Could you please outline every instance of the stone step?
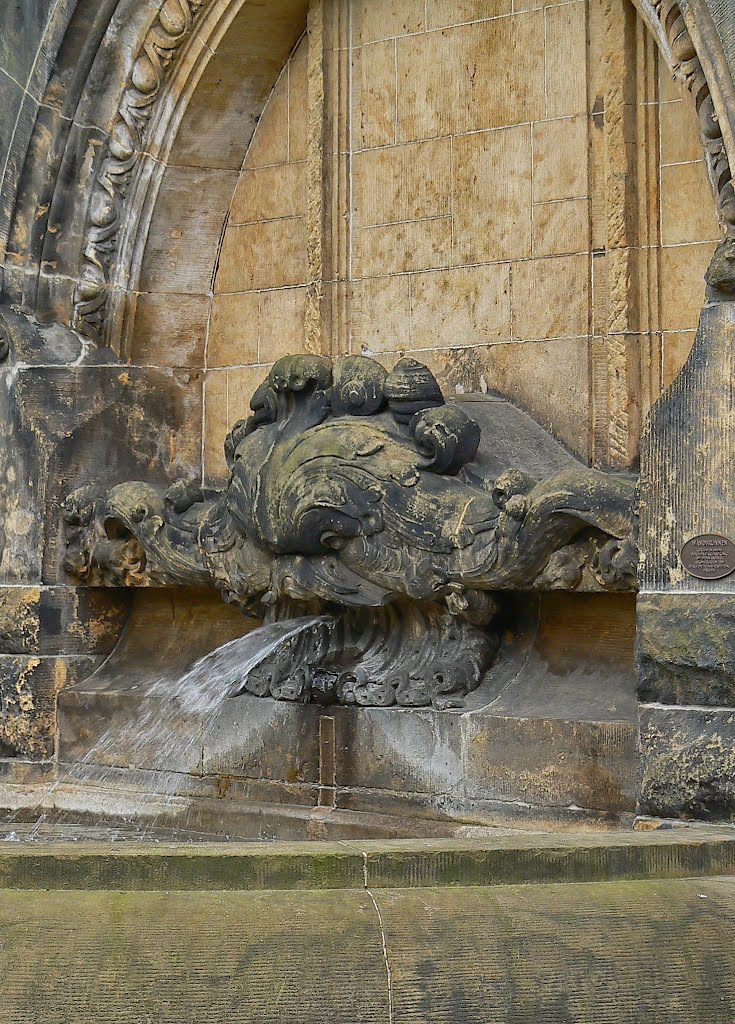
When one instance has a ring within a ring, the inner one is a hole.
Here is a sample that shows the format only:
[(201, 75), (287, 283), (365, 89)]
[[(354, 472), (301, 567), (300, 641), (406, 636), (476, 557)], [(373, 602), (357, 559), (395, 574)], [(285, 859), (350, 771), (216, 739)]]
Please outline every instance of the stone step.
[(122, 842), (4, 842), (0, 848), (0, 889), (221, 890), (383, 888), (586, 882), (632, 879), (656, 879), (735, 874), (735, 830), (691, 829), (642, 832), (551, 834), (502, 831), (499, 835), (482, 839), (364, 840), (329, 842), (198, 843)]

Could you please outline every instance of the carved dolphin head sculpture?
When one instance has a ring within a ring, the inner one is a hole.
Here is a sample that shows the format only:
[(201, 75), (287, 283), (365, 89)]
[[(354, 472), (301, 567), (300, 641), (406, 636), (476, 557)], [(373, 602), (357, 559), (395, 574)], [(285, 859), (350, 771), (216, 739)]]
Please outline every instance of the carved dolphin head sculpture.
[[(225, 443), (231, 474), (224, 490), (208, 491), (196, 483), (176, 482), (166, 491), (135, 480), (112, 488), (82, 487), (66, 499), (67, 569), (92, 586), (215, 585), (227, 600), (273, 619), (286, 608), (340, 616), (338, 653), (309, 653), (309, 664), (275, 663), (252, 678), (250, 691), (292, 700), (319, 699), (387, 705), (449, 701), (475, 687), (498, 646), (492, 625), (498, 592), (557, 586), (617, 589), (634, 587), (635, 545), (631, 535), (635, 481), (631, 476), (600, 473), (570, 459), (538, 479), (513, 465), (490, 480), (476, 474), (481, 432), (466, 403), (447, 402), (429, 368), (404, 358), (389, 372), (368, 357), (351, 357), (335, 363), (323, 356), (307, 355), (280, 358), (251, 399), (252, 416), (237, 423)], [(356, 627), (344, 625), (354, 612)]]

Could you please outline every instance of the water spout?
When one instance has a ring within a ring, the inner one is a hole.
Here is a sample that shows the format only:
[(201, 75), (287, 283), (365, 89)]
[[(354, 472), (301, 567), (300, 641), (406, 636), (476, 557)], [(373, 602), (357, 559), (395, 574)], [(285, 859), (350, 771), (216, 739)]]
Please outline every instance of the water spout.
[(209, 713), (216, 709), (227, 697), (236, 696), (244, 691), (249, 674), (283, 646), (317, 627), (327, 627), (334, 621), (331, 616), (315, 615), (268, 623), (243, 636), (230, 641), (199, 659), (178, 681), (171, 690), (170, 684), (163, 683), (155, 684), (151, 691), (177, 699), (188, 712)]
[[(201, 722), (217, 715), (228, 699), (243, 692), (251, 674), (282, 650), (285, 661), (290, 664), (294, 656), (293, 642), (313, 631), (325, 641), (334, 621), (331, 616), (315, 615), (269, 623), (222, 645), (201, 658), (177, 679), (161, 678), (148, 687), (133, 718), (121, 724), (111, 722), (80, 760), (70, 766), (39, 793), (36, 824), (22, 837), (14, 830), (3, 841), (35, 840), (49, 822), (49, 813), (65, 815), (70, 809), (66, 804), (78, 786), (89, 787), (92, 800), (96, 791), (119, 788), (118, 767), (143, 768), (153, 757), (163, 770), (152, 769), (157, 776), (153, 791), (148, 771), (140, 781), (140, 790), (132, 778), (124, 792), (118, 792), (117, 802), (129, 820), (146, 820), (138, 835), (161, 831), (157, 819), (175, 809), (184, 814), (190, 800), (182, 794), (182, 769), (167, 771), (165, 765), (177, 760), (180, 766), (191, 760), (192, 766), (201, 756)], [(182, 729), (182, 715), (190, 725)], [(6, 824), (15, 823), (13, 816)]]

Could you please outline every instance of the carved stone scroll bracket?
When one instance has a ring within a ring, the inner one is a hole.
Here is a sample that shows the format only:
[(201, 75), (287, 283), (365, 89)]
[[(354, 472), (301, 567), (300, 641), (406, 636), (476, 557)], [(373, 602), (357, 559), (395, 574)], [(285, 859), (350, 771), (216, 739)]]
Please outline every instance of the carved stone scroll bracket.
[(146, 133), (160, 92), (180, 50), (193, 33), (201, 13), (212, 0), (165, 0), (141, 44), (119, 103), (117, 118), (112, 128), (104, 156), (100, 162), (91, 196), (84, 238), (80, 280), (74, 296), (73, 327), (96, 343), (103, 344), (106, 338), (110, 279), (119, 244), (119, 236), (123, 228), (123, 210), (128, 191), (144, 152)]
[[(415, 707), (432, 706), (441, 710), (464, 705), (464, 697), (478, 686), (498, 650), (500, 639), (497, 629), (481, 628), (437, 605), (399, 602), (384, 608), (338, 612), (314, 617), (313, 625), (284, 640), (238, 682), (232, 694), (243, 693), (289, 701), (385, 707)], [(265, 641), (270, 626), (261, 627)]]

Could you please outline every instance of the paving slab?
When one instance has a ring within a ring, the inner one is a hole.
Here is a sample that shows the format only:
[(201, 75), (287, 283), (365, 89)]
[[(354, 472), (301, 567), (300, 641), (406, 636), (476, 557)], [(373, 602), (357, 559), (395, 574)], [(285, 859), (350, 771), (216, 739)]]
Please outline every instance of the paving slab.
[(375, 1024), (653, 1024), (731, 1024), (735, 1016), (735, 879), (714, 877), (597, 883), (317, 890), (148, 892), (3, 890), (0, 894), (0, 976), (3, 980), (0, 1020), (5, 1024), (109, 1024), (225, 1024)]

